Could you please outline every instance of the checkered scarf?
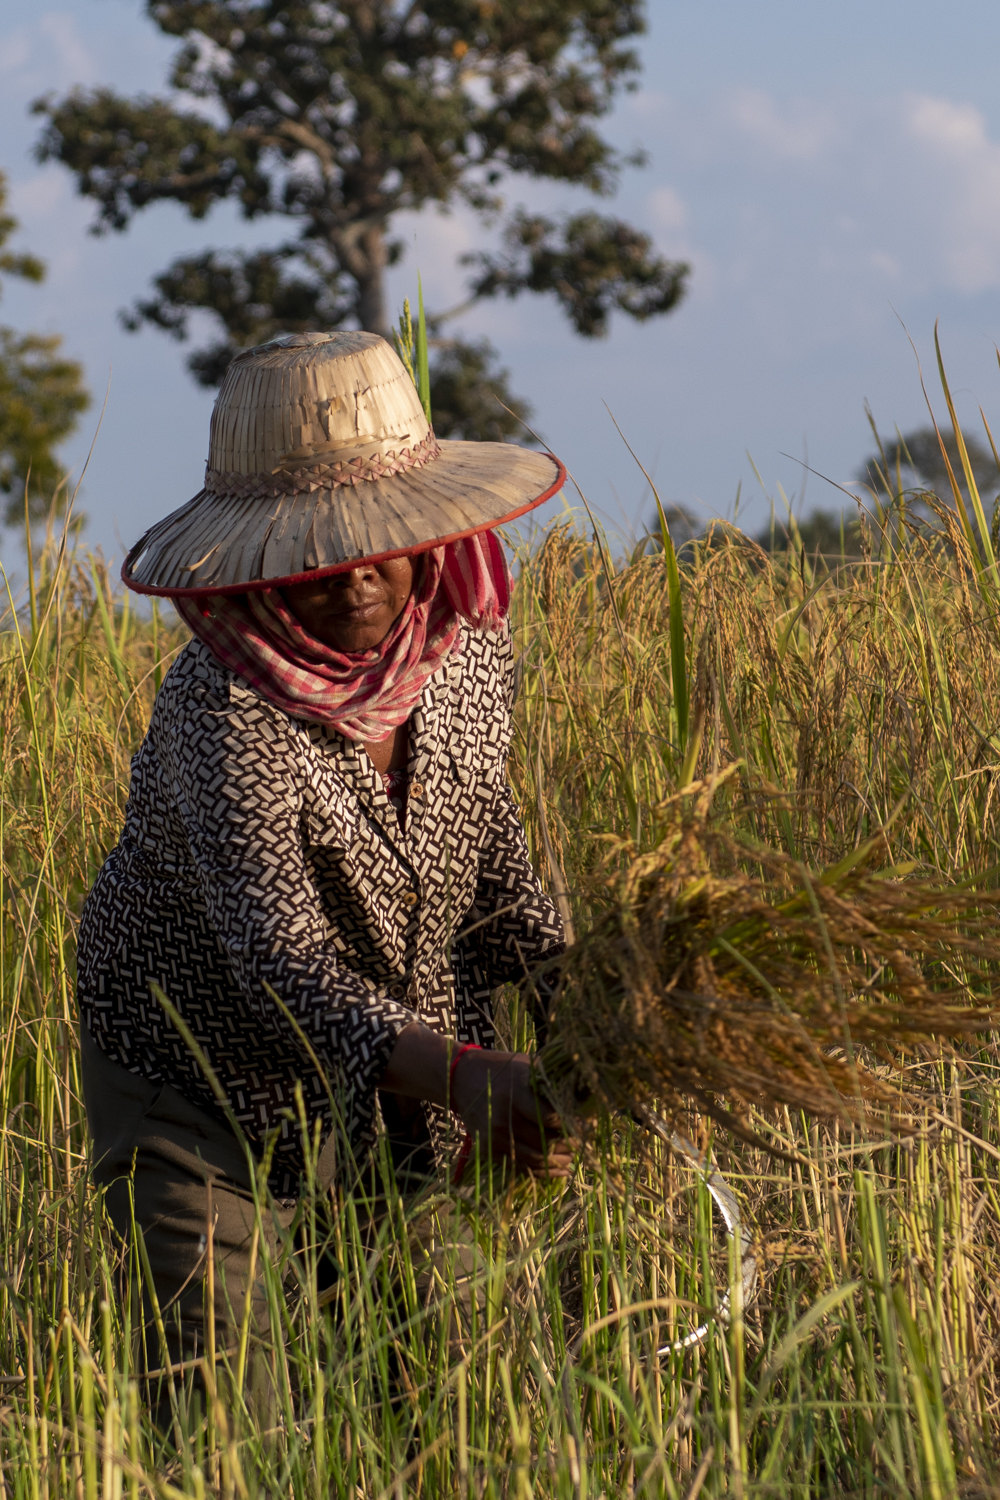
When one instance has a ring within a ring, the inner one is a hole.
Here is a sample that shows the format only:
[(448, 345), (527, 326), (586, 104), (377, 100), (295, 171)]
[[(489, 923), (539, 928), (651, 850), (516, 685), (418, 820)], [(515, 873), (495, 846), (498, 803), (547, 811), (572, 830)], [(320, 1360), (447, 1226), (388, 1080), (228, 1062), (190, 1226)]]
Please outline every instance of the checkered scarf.
[(278, 588), (239, 595), (207, 595), (173, 599), (181, 618), (220, 661), (281, 710), (294, 717), (329, 724), (351, 740), (382, 741), (406, 721), (420, 697), (426, 681), (459, 646), (462, 621), (477, 629), (498, 629), (506, 616), (510, 595), (510, 577), (501, 546), (490, 531), (425, 552), (414, 589), (386, 637), (373, 649), (356, 653), (339, 653), (310, 636), (289, 610)]

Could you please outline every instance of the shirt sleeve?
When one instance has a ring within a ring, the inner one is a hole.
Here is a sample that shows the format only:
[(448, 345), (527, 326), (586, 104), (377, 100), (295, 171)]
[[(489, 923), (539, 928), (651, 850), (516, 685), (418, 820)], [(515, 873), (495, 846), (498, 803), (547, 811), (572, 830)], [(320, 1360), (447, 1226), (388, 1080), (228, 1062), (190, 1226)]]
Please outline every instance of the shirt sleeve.
[(277, 995), (315, 1051), (333, 1088), (344, 1091), (349, 1132), (356, 1138), (368, 1128), (378, 1084), (400, 1030), (416, 1018), (414, 1012), (363, 975), (338, 963), (328, 919), (306, 863), (301, 832), (302, 778), (290, 727), (282, 716), (258, 704), (223, 703), (207, 686), (188, 686), (151, 726), (158, 761), (180, 818), (207, 913), (251, 1009), (265, 1025), (307, 1056), (307, 1051), (267, 987)]
[(457, 989), (463, 992), (469, 1012), (464, 1028), (459, 1022), (460, 1040), (479, 1039), (470, 1033), (492, 1040), (490, 993), (502, 984), (515, 984), (531, 1005), (539, 1041), (544, 1034), (549, 1005), (558, 978), (554, 968), (541, 975), (531, 973), (539, 966), (559, 957), (564, 950), (564, 930), (557, 908), (542, 887), (530, 861), (523, 826), (509, 786), (503, 784), (494, 805), (480, 857), (476, 894), (455, 943), (453, 957)]

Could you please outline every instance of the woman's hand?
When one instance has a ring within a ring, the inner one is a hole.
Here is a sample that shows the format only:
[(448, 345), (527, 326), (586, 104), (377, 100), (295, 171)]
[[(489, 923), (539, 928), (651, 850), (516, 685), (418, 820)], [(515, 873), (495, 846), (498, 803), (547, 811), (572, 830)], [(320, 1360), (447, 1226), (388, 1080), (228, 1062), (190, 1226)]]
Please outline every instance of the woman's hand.
[(531, 1064), (526, 1054), (488, 1050), (471, 1050), (463, 1054), (454, 1071), (451, 1090), (452, 1108), (459, 1114), (473, 1139), (479, 1138), (481, 1160), (509, 1158), (519, 1167), (536, 1174), (565, 1177), (570, 1169), (571, 1151), (562, 1135), (561, 1124), (550, 1104), (533, 1088)]
[(565, 1177), (570, 1170), (571, 1150), (563, 1136), (559, 1119), (542, 1095), (533, 1089), (531, 1064), (526, 1054), (480, 1049), (464, 1051), (454, 1070), (449, 1093), (449, 1075), (458, 1044), (417, 1022), (401, 1030), (379, 1088), (406, 1097), (433, 1102), (456, 1111), (474, 1140), (478, 1137), (481, 1160), (510, 1158), (519, 1168), (542, 1175)]

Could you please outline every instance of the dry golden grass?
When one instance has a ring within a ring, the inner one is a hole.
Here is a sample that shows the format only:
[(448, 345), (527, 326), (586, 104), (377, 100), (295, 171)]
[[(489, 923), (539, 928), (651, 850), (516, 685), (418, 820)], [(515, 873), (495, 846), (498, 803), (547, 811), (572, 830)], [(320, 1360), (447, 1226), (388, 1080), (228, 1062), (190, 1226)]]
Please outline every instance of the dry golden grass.
[(906, 1061), (942, 1056), (951, 1042), (988, 1033), (1000, 1012), (1000, 892), (892, 866), (886, 871), (887, 835), (877, 835), (834, 866), (812, 872), (788, 855), (733, 838), (734, 809), (724, 794), (740, 768), (732, 766), (706, 782), (695, 782), (655, 810), (655, 844), (643, 854), (627, 839), (613, 842), (605, 914), (575, 945), (561, 965), (563, 977), (539, 1065), (551, 1093), (568, 1120), (597, 1105), (668, 1129), (694, 1106), (744, 1140), (762, 1141), (749, 1127), (748, 1108), (789, 1107), (812, 1117), (864, 1122), (874, 1106), (888, 1108), (897, 1127), (906, 1130), (921, 1107), (920, 1095), (900, 1085)]
[[(332, 1311), (321, 1311), (315, 1257), (267, 1263), (274, 1420), (257, 1420), (235, 1365), (217, 1371), (219, 1401), (206, 1412), (178, 1381), (178, 1434), (156, 1435), (139, 1372), (134, 1308), (113, 1298), (117, 1246), (88, 1181), (73, 1003), (73, 937), (82, 897), (120, 825), (130, 761), (179, 631), (136, 615), (89, 563), (41, 558), (32, 599), (0, 635), (0, 1492), (6, 1500), (309, 1496), (609, 1497), (772, 1496), (986, 1496), (1000, 1480), (1000, 1074), (993, 1036), (932, 1062), (919, 1049), (990, 995), (995, 942), (989, 922), (1000, 840), (996, 589), (962, 530), (909, 530), (889, 516), (859, 567), (820, 566), (794, 549), (768, 559), (727, 528), (680, 559), (647, 548), (609, 570), (587, 529), (556, 528), (523, 564), (514, 617), (521, 683), (512, 771), (535, 857), (582, 934), (559, 1036), (621, 1113), (593, 1124), (587, 1165), (566, 1188), (505, 1187), (392, 1205), (375, 1252), (363, 1241), (353, 1200), (306, 1202), (321, 1236), (348, 1269)], [(626, 1112), (642, 1101), (680, 1115), (688, 1134), (711, 1153), (737, 1191), (761, 1272), (756, 1298), (727, 1324), (718, 1312), (732, 1264), (702, 1180), (657, 1137), (642, 1149)], [(476, 1321), (453, 1343), (457, 1265), (439, 1262), (434, 1295), (421, 1294), (421, 1237), (432, 1214), (470, 1227), (480, 1255)], [(871, 1086), (907, 1100), (909, 1135), (883, 1136), (880, 1117), (821, 1125), (793, 1105), (819, 1109), (832, 1077), (854, 1099), (838, 985)], [(524, 1012), (507, 996), (499, 1015), (505, 1041), (525, 1040)], [(707, 1320), (708, 1336), (686, 1352), (656, 1354)], [(712, 1124), (725, 1108), (770, 1151)], [(889, 1021), (903, 1072), (878, 1071)], [(693, 791), (733, 767), (709, 803)]]

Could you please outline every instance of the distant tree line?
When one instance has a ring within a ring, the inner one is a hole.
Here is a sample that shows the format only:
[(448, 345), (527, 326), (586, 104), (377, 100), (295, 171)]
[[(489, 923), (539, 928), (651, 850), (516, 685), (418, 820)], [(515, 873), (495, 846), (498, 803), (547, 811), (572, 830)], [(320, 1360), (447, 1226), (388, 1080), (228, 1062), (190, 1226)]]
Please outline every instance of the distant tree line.
[[(1, 517), (8, 526), (24, 522), (26, 501), (31, 522), (44, 518), (54, 501), (64, 500), (64, 474), (56, 455), (57, 446), (76, 429), (79, 417), (89, 404), (82, 366), (62, 353), (60, 336), (22, 333), (8, 326), (0, 326), (0, 495), (6, 496)], [(17, 220), (6, 211), (8, 193), (6, 175), (0, 171), (0, 296), (3, 289), (3, 277), (14, 277), (39, 284), (45, 277), (45, 265), (37, 257), (5, 248), (18, 227)]]
[[(878, 449), (867, 458), (856, 473), (860, 503), (870, 514), (902, 494), (911, 516), (930, 520), (939, 507), (955, 508), (949, 465), (964, 502), (969, 502), (968, 486), (954, 433), (927, 426), (879, 443)], [(860, 558), (864, 551), (860, 506), (839, 509), (821, 508), (793, 521), (776, 513), (771, 523), (754, 533), (752, 540), (766, 552), (794, 549), (819, 558)], [(965, 436), (966, 451), (973, 477), (988, 515), (1000, 496), (1000, 463), (994, 453), (973, 437)], [(665, 513), (674, 546), (678, 548), (707, 533), (685, 507), (673, 504)], [(659, 546), (659, 516), (647, 523), (647, 545), (654, 550)], [(994, 511), (995, 531), (1000, 511)]]

